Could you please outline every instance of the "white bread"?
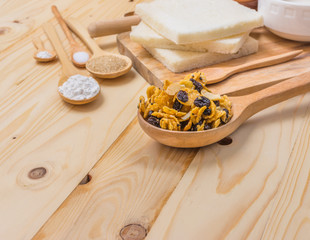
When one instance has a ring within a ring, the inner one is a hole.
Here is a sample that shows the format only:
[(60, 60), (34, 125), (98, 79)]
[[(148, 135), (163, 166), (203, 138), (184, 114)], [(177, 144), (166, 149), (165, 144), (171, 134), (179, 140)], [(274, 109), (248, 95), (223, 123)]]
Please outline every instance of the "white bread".
[(138, 25), (132, 28), (130, 35), (131, 40), (148, 47), (170, 49), (187, 51), (208, 52), (213, 52), (226, 54), (235, 53), (239, 50), (248, 37), (249, 33), (244, 33), (229, 37), (217, 40), (212, 40), (199, 43), (191, 44), (177, 44), (165, 38), (158, 34), (144, 23), (141, 21)]
[(158, 33), (168, 39), (178, 44), (183, 44), (194, 43), (223, 38), (250, 31), (252, 29), (263, 25), (263, 19), (261, 15), (254, 10), (243, 6), (233, 0), (154, 0), (154, 1), (137, 4), (135, 11), (145, 23)]
[(258, 41), (250, 37), (248, 39), (240, 49), (238, 53), (232, 54), (206, 53), (185, 51), (154, 48), (145, 47), (148, 52), (155, 58), (158, 60), (170, 70), (173, 72), (182, 72), (191, 70), (207, 66), (218, 63), (224, 62), (232, 59), (237, 58), (251, 54), (257, 52), (258, 48)]

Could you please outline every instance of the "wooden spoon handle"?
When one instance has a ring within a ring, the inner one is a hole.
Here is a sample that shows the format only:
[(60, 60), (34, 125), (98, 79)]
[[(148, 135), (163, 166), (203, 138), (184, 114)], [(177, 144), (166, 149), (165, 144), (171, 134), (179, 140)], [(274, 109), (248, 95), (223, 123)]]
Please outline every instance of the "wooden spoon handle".
[(34, 46), (39, 50), (43, 50), (44, 48), (42, 40), (38, 37), (36, 37), (32, 39)]
[(295, 50), (297, 51), (293, 51), (273, 56), (269, 57), (262, 58), (257, 60), (247, 62), (243, 64), (238, 65), (234, 67), (218, 68), (209, 68), (204, 71), (206, 74), (207, 80), (207, 84), (212, 84), (220, 82), (226, 79), (234, 74), (250, 70), (282, 63), (290, 60), (304, 51), (302, 50)]
[(94, 54), (99, 53), (97, 54), (103, 53), (103, 51), (97, 44), (89, 35), (86, 29), (80, 23), (77, 19), (73, 18), (67, 18), (66, 21), (71, 30), (83, 40), (83, 41), (89, 48), (92, 52)]
[(242, 102), (247, 102), (248, 107), (247, 108), (249, 117), (262, 110), (276, 104), (296, 96), (306, 93), (310, 90), (310, 71), (305, 73), (297, 76), (283, 81), (272, 86), (246, 96), (239, 98), (244, 98)]
[(68, 39), (70, 43), (70, 45), (75, 46), (73, 45), (78, 45), (78, 44), (74, 39), (70, 31), (61, 15), (58, 9), (54, 4), (51, 8), (53, 13), (54, 13), (55, 16), (63, 30)]
[(123, 18), (113, 20), (99, 21), (89, 24), (88, 28), (88, 32), (91, 37), (97, 37), (109, 35), (116, 34), (123, 32), (129, 31), (131, 30), (131, 26), (139, 24), (141, 20), (139, 16), (134, 15), (134, 16), (123, 17)]
[(49, 39), (54, 47), (57, 54), (62, 64), (63, 69), (63, 73), (67, 76), (75, 75), (76, 71), (69, 59), (66, 53), (56, 32), (54, 27), (49, 23), (44, 23), (43, 26), (43, 28)]
[(231, 69), (230, 74), (229, 72), (228, 76), (234, 75), (233, 74), (249, 70), (273, 65), (285, 62), (290, 60), (304, 51), (302, 50), (295, 50), (297, 51), (293, 51), (277, 55), (260, 59), (239, 65)]

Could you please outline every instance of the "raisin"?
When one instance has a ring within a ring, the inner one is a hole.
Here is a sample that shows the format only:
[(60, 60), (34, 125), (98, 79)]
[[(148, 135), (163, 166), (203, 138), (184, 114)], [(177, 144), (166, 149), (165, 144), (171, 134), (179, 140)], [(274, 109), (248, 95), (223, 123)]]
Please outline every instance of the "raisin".
[(197, 124), (193, 124), (190, 130), (191, 131), (197, 131), (197, 127), (202, 125), (204, 120), (202, 118)]
[(220, 104), (218, 100), (214, 100), (216, 101), (213, 101), (216, 106), (220, 106)]
[(196, 90), (200, 93), (203, 88), (202, 84), (192, 78), (190, 80), (193, 84), (195, 86), (195, 90)]
[(160, 127), (160, 119), (157, 118), (153, 116), (150, 116), (147, 120), (147, 122), (154, 126), (161, 128)]
[(209, 124), (207, 124), (204, 126), (204, 130), (208, 130), (212, 128)]
[(184, 104), (182, 104), (177, 100), (176, 99), (173, 105), (173, 109), (178, 110), (176, 111), (180, 111), (182, 109), (183, 105)]
[(197, 131), (197, 125), (196, 124), (192, 124), (190, 131)]
[(203, 113), (205, 115), (209, 116), (211, 114), (212, 110), (207, 108)]
[(188, 100), (188, 95), (186, 91), (180, 90), (177, 94), (177, 99), (181, 101), (182, 102), (187, 102)]
[(229, 117), (229, 113), (228, 109), (225, 108), (222, 110), (226, 112), (226, 116), (225, 121), (226, 122)]
[(194, 101), (194, 105), (198, 107), (201, 107), (206, 106), (208, 108), (210, 105), (210, 100), (207, 98), (203, 96), (201, 96), (197, 97)]
[(180, 121), (181, 127), (182, 131), (188, 123), (189, 121), (189, 120), (181, 122)]
[(227, 123), (227, 122), (229, 115), (229, 111), (227, 109), (223, 109), (224, 112), (225, 110), (226, 115), (226, 119), (225, 117), (224, 122), (221, 118), (221, 123), (223, 124)]

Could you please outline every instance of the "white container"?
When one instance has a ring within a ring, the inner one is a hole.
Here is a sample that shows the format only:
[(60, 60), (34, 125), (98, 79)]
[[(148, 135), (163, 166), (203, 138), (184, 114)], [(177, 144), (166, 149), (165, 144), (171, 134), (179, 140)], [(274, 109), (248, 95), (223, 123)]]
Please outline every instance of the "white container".
[(258, 0), (258, 10), (263, 16), (265, 25), (270, 31), (279, 36), (288, 39), (298, 41), (310, 42), (310, 0)]

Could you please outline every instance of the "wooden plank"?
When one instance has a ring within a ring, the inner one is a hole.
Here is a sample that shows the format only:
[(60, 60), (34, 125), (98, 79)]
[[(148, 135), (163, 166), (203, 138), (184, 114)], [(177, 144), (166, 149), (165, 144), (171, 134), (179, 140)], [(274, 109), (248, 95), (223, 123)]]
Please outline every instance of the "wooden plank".
[(307, 118), (300, 130), (299, 135), (291, 155), (283, 178), (278, 192), (277, 192), (270, 216), (265, 229), (262, 239), (286, 240), (293, 239), (304, 240), (309, 239), (310, 233), (309, 223), (310, 215), (310, 208), (309, 204), (310, 200), (310, 185), (309, 187), (310, 179), (310, 143), (309, 139), (310, 129), (310, 109), (308, 109)]
[[(60, 75), (60, 65), (58, 61), (48, 64), (36, 64), (32, 57), (34, 49), (31, 40), (32, 36), (44, 36), (44, 42), (48, 43), (42, 29), (37, 29), (43, 22), (51, 18), (50, 5), (56, 3), (62, 12), (65, 6), (64, 16), (71, 15), (80, 18), (84, 25), (89, 21), (98, 20), (105, 16), (118, 17), (134, 7), (135, 3), (125, 2), (116, 7), (113, 0), (89, 2), (85, 0), (73, 1), (53, 1), (48, 4), (44, 3), (44, 8), (36, 1), (18, 1), (1, 2), (4, 13), (2, 20), (9, 16), (13, 19), (23, 19), (28, 17), (34, 24), (22, 34), (10, 39), (6, 33), (1, 35), (1, 42), (7, 35), (8, 39), (1, 54), (1, 62), (0, 67), (2, 74), (1, 82), (0, 133), (1, 138), (0, 147), (0, 182), (0, 239), (30, 239), (78, 184), (136, 115), (136, 107), (139, 95), (144, 92), (146, 84), (140, 76), (133, 70), (123, 77), (111, 80), (99, 80), (102, 92), (102, 96), (93, 103), (83, 106), (74, 106), (64, 103), (57, 93), (57, 80)], [(67, 50), (69, 45), (57, 24), (57, 30), (64, 45)], [(109, 47), (116, 51), (114, 39), (114, 43)], [(99, 43), (107, 39), (98, 39)], [(56, 20), (50, 21), (55, 24)], [(16, 7), (13, 9), (11, 3)]]
[[(167, 148), (158, 144), (143, 134), (135, 121), (101, 159), (89, 174), (93, 176), (89, 184), (78, 187), (68, 198), (37, 234), (34, 239), (81, 239), (94, 238), (121, 239), (118, 234), (122, 228), (129, 224), (139, 224), (149, 232), (150, 239), (206, 239), (205, 234), (200, 238), (194, 234), (189, 236), (189, 229), (207, 232), (209, 237), (212, 232), (216, 235), (213, 239), (219, 239), (221, 233), (232, 229), (231, 239), (245, 239), (244, 234), (250, 239), (259, 239), (262, 233), (270, 212), (272, 204), (272, 200), (284, 171), (288, 157), (295, 141), (299, 127), (303, 122), (310, 95), (305, 98), (301, 97), (296, 98), (268, 109), (251, 119), (232, 136), (233, 144), (226, 146), (221, 146), (217, 144), (201, 149), (162, 211), (162, 206), (182, 175), (193, 154), (180, 149)], [(177, 225), (173, 230), (181, 233), (177, 237), (160, 235), (171, 229), (175, 221), (189, 221), (184, 225)], [(177, 208), (186, 211), (186, 217), (179, 217)], [(168, 155), (159, 161), (158, 152)], [(214, 208), (215, 214), (205, 213), (207, 207), (211, 212)], [(144, 158), (138, 162), (142, 150)], [(184, 231), (188, 231), (186, 237), (182, 238)], [(141, 169), (149, 169), (142, 174)], [(194, 210), (200, 213), (191, 214)], [(175, 150), (175, 154), (167, 153)], [(230, 226), (225, 222), (232, 222)], [(125, 154), (126, 148), (129, 152)], [(189, 197), (194, 193), (193, 198)]]
[(265, 110), (251, 119), (231, 136), (233, 140), (232, 144), (227, 146), (214, 145), (201, 149), (192, 162), (156, 220), (146, 239), (151, 240), (164, 239), (209, 239), (261, 239), (272, 205), (273, 200), (278, 188), (300, 127), (305, 119), (305, 113), (309, 106), (310, 94), (295, 98)]
[(148, 231), (161, 209), (167, 199), (181, 178), (185, 170), (199, 149), (180, 149), (172, 148), (156, 143), (145, 134), (140, 128), (136, 119), (123, 133), (122, 135), (100, 160), (90, 172), (91, 180), (88, 184), (79, 186), (75, 190), (51, 218), (47, 222), (34, 238), (33, 240), (52, 239), (120, 239), (120, 232), (123, 227), (130, 224), (138, 224)]
[[(238, 92), (238, 94), (243, 94), (248, 93), (277, 82), (300, 74), (307, 71), (310, 66), (310, 47), (305, 43), (301, 43), (285, 40), (277, 37), (263, 28), (258, 28), (250, 34), (255, 38), (259, 40), (259, 49), (258, 53), (212, 66), (198, 69), (196, 70), (203, 71), (205, 69), (215, 67), (228, 67), (233, 66), (253, 60), (294, 50), (298, 49), (302, 49), (306, 52), (294, 60), (281, 64), (260, 69), (253, 70), (237, 74), (222, 82), (217, 84), (210, 85), (210, 89), (213, 91), (228, 94)], [(151, 84), (161, 87), (164, 80), (168, 79), (172, 81), (177, 81), (193, 71), (175, 74), (166, 68), (158, 61), (151, 56), (142, 46), (130, 40), (129, 33), (123, 33), (118, 35), (118, 47), (121, 52), (131, 58), (134, 64), (135, 69)], [(242, 91), (238, 91), (241, 87)]]
[[(54, 17), (50, 9), (50, 5), (57, 5), (57, 6), (65, 17), (70, 16), (81, 19), (86, 27), (90, 22), (105, 19), (111, 19), (121, 17), (125, 12), (132, 11), (137, 3), (141, 2), (141, 0), (137, 0), (133, 2), (129, 1), (125, 1), (120, 4), (115, 4), (115, 1), (103, 1), (95, 0), (91, 1), (85, 0), (76, 0), (78, 1), (70, 0), (65, 1), (59, 0), (52, 0), (47, 3), (43, 1), (37, 0), (21, 1), (23, 0), (12, 0), (8, 1), (0, 1), (0, 50), (3, 50), (17, 43), (17, 41), (20, 45), (20, 40), (27, 37), (40, 27), (42, 23), (49, 20)], [(41, 31), (39, 36), (42, 36)]]

